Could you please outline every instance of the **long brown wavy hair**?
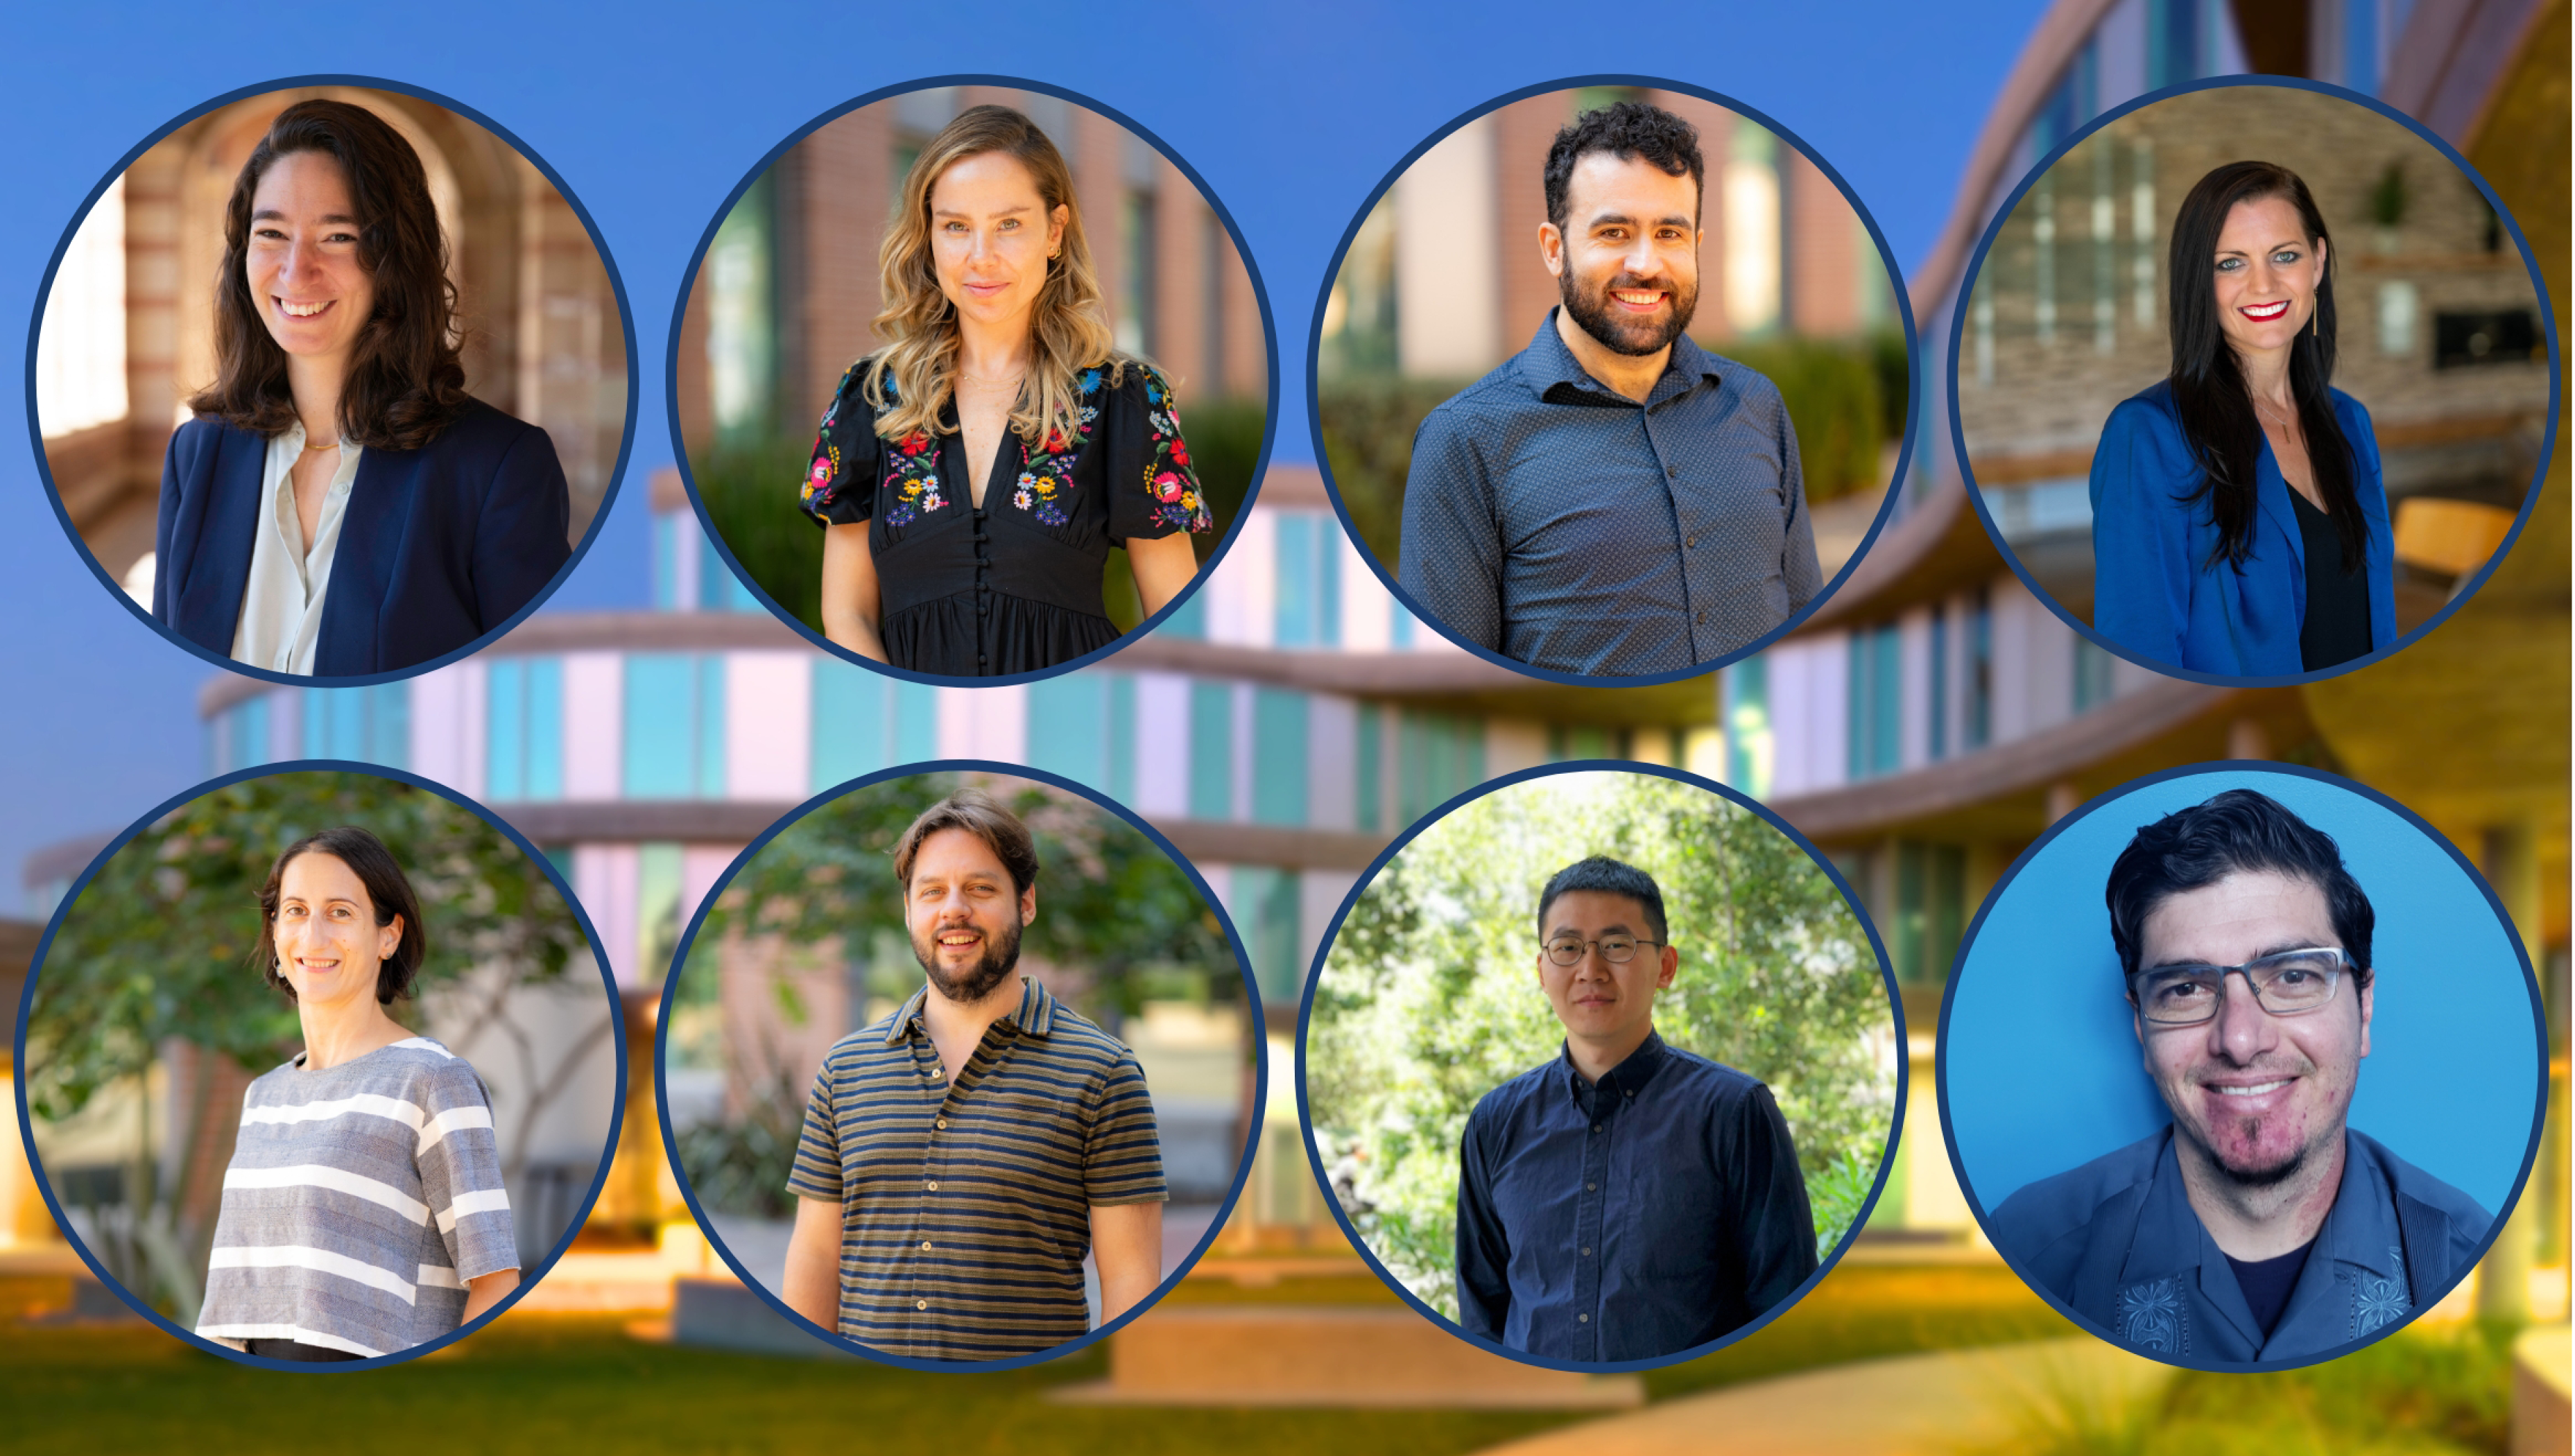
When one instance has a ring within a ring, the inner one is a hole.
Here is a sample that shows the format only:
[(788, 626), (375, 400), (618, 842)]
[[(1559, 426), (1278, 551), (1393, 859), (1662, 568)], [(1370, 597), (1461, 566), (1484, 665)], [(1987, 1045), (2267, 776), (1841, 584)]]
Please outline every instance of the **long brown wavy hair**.
[(215, 296), (216, 380), (189, 401), (190, 409), (259, 435), (276, 435), (297, 422), (284, 352), (269, 333), (248, 282), (245, 265), (255, 193), (265, 172), (281, 157), (302, 152), (322, 152), (338, 160), (358, 222), (358, 259), (373, 285), (374, 304), (353, 348), (338, 404), (340, 436), (368, 449), (413, 450), (424, 446), (456, 419), (468, 402), (456, 326), (456, 290), (448, 275), (448, 249), (420, 158), (394, 128), (367, 109), (336, 100), (306, 100), (281, 113), (244, 164), (226, 207), (224, 251)]
[(875, 333), (889, 344), (873, 357), (864, 387), (881, 437), (897, 441), (917, 432), (936, 435), (953, 393), (961, 340), (955, 310), (938, 285), (932, 247), (930, 196), (937, 180), (956, 163), (986, 153), (1007, 153), (1028, 168), (1049, 217), (1061, 205), (1070, 214), (1059, 254), (1051, 263), (1033, 311), (1030, 368), (1009, 423), (1033, 452), (1052, 435), (1073, 438), (1081, 371), (1106, 364), (1112, 386), (1122, 381), (1125, 359), (1116, 353), (1069, 168), (1057, 147), (1028, 116), (1012, 108), (983, 104), (964, 112), (927, 143), (908, 173), (880, 250), (882, 310), (874, 320)]

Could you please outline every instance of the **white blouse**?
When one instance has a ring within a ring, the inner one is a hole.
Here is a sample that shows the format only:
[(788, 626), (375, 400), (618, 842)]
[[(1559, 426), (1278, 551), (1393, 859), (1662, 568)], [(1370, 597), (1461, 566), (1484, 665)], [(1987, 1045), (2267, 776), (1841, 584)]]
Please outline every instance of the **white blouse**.
[(290, 474), (308, 438), (300, 422), (269, 441), (250, 573), (230, 657), (235, 661), (287, 674), (312, 675), (325, 598), (347, 504), (362, 451), (355, 443), (342, 443), (337, 470), (328, 485), (313, 542), (303, 543)]

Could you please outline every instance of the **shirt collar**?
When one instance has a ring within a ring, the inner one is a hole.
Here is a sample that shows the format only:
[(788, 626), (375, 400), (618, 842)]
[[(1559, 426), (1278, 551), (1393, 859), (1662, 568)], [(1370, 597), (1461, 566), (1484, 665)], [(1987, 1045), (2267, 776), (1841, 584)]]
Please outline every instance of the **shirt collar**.
[[(2194, 1270), (2225, 1257), (2189, 1203), (2179, 1169), (2174, 1133), (2167, 1131), (2119, 1280), (2124, 1285)], [(2394, 1275), (2401, 1244), (2395, 1217), (2393, 1190), (2346, 1129), (2344, 1173), (2335, 1200), (2314, 1240), (2314, 1247), (2337, 1262), (2364, 1267), (2383, 1276)]]
[[(1666, 1057), (1668, 1048), (1658, 1032), (1649, 1030), (1647, 1038), (1618, 1064), (1606, 1072), (1593, 1085), (1591, 1095), (1602, 1093), (1633, 1095), (1650, 1081)], [(1568, 1043), (1560, 1048), (1559, 1059), (1568, 1092), (1579, 1102), (1585, 1098), (1586, 1092), (1581, 1076), (1571, 1057)]]
[[(1051, 1033), (1056, 1000), (1034, 976), (1020, 976), (1022, 993), (1019, 1005), (999, 1019), (1030, 1035), (1045, 1036)], [(884, 1037), (884, 1045), (891, 1047), (901, 1044), (918, 1033), (926, 1035), (925, 1008), (930, 988), (925, 982), (904, 1004), (896, 1014)]]
[[(1590, 377), (1556, 331), (1556, 318), (1560, 306), (1548, 309), (1527, 349), (1518, 356), (1520, 377), (1536, 397), (1548, 403), (1569, 402), (1569, 398), (1590, 399), (1634, 407), (1638, 403), (1614, 392)], [(1721, 383), (1716, 360), (1684, 335), (1674, 340), (1664, 373), (1649, 392), (1645, 405), (1657, 404), (1702, 382)]]

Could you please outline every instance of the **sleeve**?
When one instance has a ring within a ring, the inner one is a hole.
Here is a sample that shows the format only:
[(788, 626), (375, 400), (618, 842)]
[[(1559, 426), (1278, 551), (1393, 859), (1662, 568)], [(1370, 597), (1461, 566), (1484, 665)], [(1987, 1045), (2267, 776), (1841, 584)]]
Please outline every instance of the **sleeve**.
[(427, 1078), (422, 1095), (424, 1117), (416, 1153), (416, 1165), (427, 1204), (459, 1285), (498, 1271), (521, 1267), (512, 1212), (503, 1182), (492, 1116), (480, 1081), (466, 1060), (450, 1057)]
[(530, 424), (502, 457), (486, 492), (474, 528), (473, 577), (479, 628), (487, 632), (508, 620), (543, 592), (569, 560), (570, 501), (568, 484), (549, 434)]
[(1821, 577), (1808, 502), (1803, 490), (1801, 461), (1792, 421), (1781, 397), (1778, 412), (1778, 446), (1782, 467), (1781, 492), (1785, 516), (1781, 568), (1790, 614), (1802, 610), (1821, 590)]
[(1110, 485), (1110, 538), (1122, 543), (1132, 538), (1157, 539), (1177, 532), (1204, 533), (1214, 529), (1212, 513), (1182, 432), (1176, 395), (1164, 375), (1142, 364), (1133, 364), (1128, 381), (1114, 392), (1107, 406), (1119, 414)]
[(1157, 1121), (1143, 1072), (1133, 1053), (1122, 1049), (1119, 1059), (1103, 1078), (1095, 1093), (1095, 1112), (1084, 1142), (1084, 1178), (1086, 1202), (1095, 1206), (1167, 1201), (1168, 1195), (1160, 1152)]
[(845, 1201), (845, 1184), (837, 1134), (837, 1119), (833, 1089), (834, 1075), (833, 1058), (828, 1054), (813, 1084), (787, 1187), (796, 1196), (838, 1203)]
[(2094, 630), (2137, 655), (2172, 666), (2183, 666), (2192, 580), (2197, 571), (2189, 539), (2190, 510), (2182, 499), (2195, 468), (2176, 476), (2177, 455), (2185, 449), (2175, 429), (2149, 404), (2130, 400), (2112, 412), (2092, 459), (2089, 478), (2094, 566)]
[(2384, 484), (2381, 458), (2369, 412), (2358, 401), (2336, 394), (2337, 401), (2344, 409), (2341, 423), (2350, 449), (2355, 496), (2369, 534), (2366, 574), (2371, 613), (2373, 650), (2386, 648), (2397, 634), (2393, 588), (2395, 563), (2391, 515)]
[(1480, 1104), (1470, 1113), (1460, 1142), (1456, 1226), (1456, 1288), (1460, 1327), (1470, 1333), (1497, 1341), (1502, 1339), (1510, 1302), (1507, 1275), (1509, 1250), (1507, 1235), (1491, 1197), (1487, 1137)]
[(863, 360), (846, 371), (820, 426), (808, 472), (800, 489), (800, 507), (818, 526), (859, 524), (871, 518), (881, 465), (881, 444), (875, 432), (875, 414), (865, 395), (867, 361)]
[(173, 576), (174, 545), (185, 476), (180, 457), (195, 433), (184, 424), (172, 434), (166, 450), (157, 505), (155, 544), (155, 568), (150, 615), (164, 627), (175, 627), (171, 604)]
[(1404, 489), (1397, 580), (1427, 615), (1451, 633), (1495, 653), (1503, 651), (1501, 584), (1502, 545), (1488, 476), (1468, 431), (1444, 405), (1425, 417), (1414, 438)]
[(1742, 1268), (1745, 1305), (1756, 1314), (1785, 1301), (1819, 1266), (1814, 1220), (1789, 1130), (1768, 1088), (1756, 1085), (1735, 1107), (1732, 1117), (1718, 1123), (1731, 1147), (1715, 1149), (1732, 1204), (1723, 1223), (1736, 1248), (1719, 1264)]

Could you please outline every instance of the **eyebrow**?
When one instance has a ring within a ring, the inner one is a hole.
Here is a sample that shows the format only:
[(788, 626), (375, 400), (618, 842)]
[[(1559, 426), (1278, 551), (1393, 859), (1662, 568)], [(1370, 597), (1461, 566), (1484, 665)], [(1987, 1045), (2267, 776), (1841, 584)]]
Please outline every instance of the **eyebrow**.
[[(1031, 205), (1022, 204), (1001, 209), (989, 215), (997, 217), (1007, 217), (1031, 212), (1035, 210)], [(973, 214), (953, 209), (934, 209), (933, 217), (971, 218)]]
[[(2288, 240), (2272, 243), (2259, 250), (2263, 252), (2274, 252), (2293, 247), (2309, 247), (2309, 240), (2302, 238), (2294, 238)], [(2216, 256), (2245, 256), (2247, 250), (2219, 248)]]
[[(1572, 925), (1560, 924), (1549, 931), (1546, 938), (1550, 941), (1557, 938), (1582, 934), (1581, 928)], [(1599, 930), (1599, 935), (1624, 934), (1632, 936), (1636, 933), (1622, 922), (1612, 924)]]
[[(1592, 229), (1614, 225), (1634, 225), (1637, 219), (1622, 213), (1601, 213), (1589, 219), (1588, 227)], [(1685, 228), (1695, 228), (1695, 220), (1681, 215), (1666, 215), (1656, 220), (1655, 226), (1671, 226)]]
[[(2304, 949), (2341, 948), (2328, 942), (2309, 938), (2297, 938), (2276, 943), (2248, 958), (2248, 962), (2291, 951)], [(2141, 967), (2140, 974), (2164, 970), (2190, 968), (2211, 965), (2215, 962), (2200, 960), (2162, 962)]]
[[(315, 220), (321, 225), (353, 225), (358, 221), (354, 216), (342, 214), (326, 214)], [(273, 209), (254, 211), (252, 221), (292, 221), (284, 211)]]

